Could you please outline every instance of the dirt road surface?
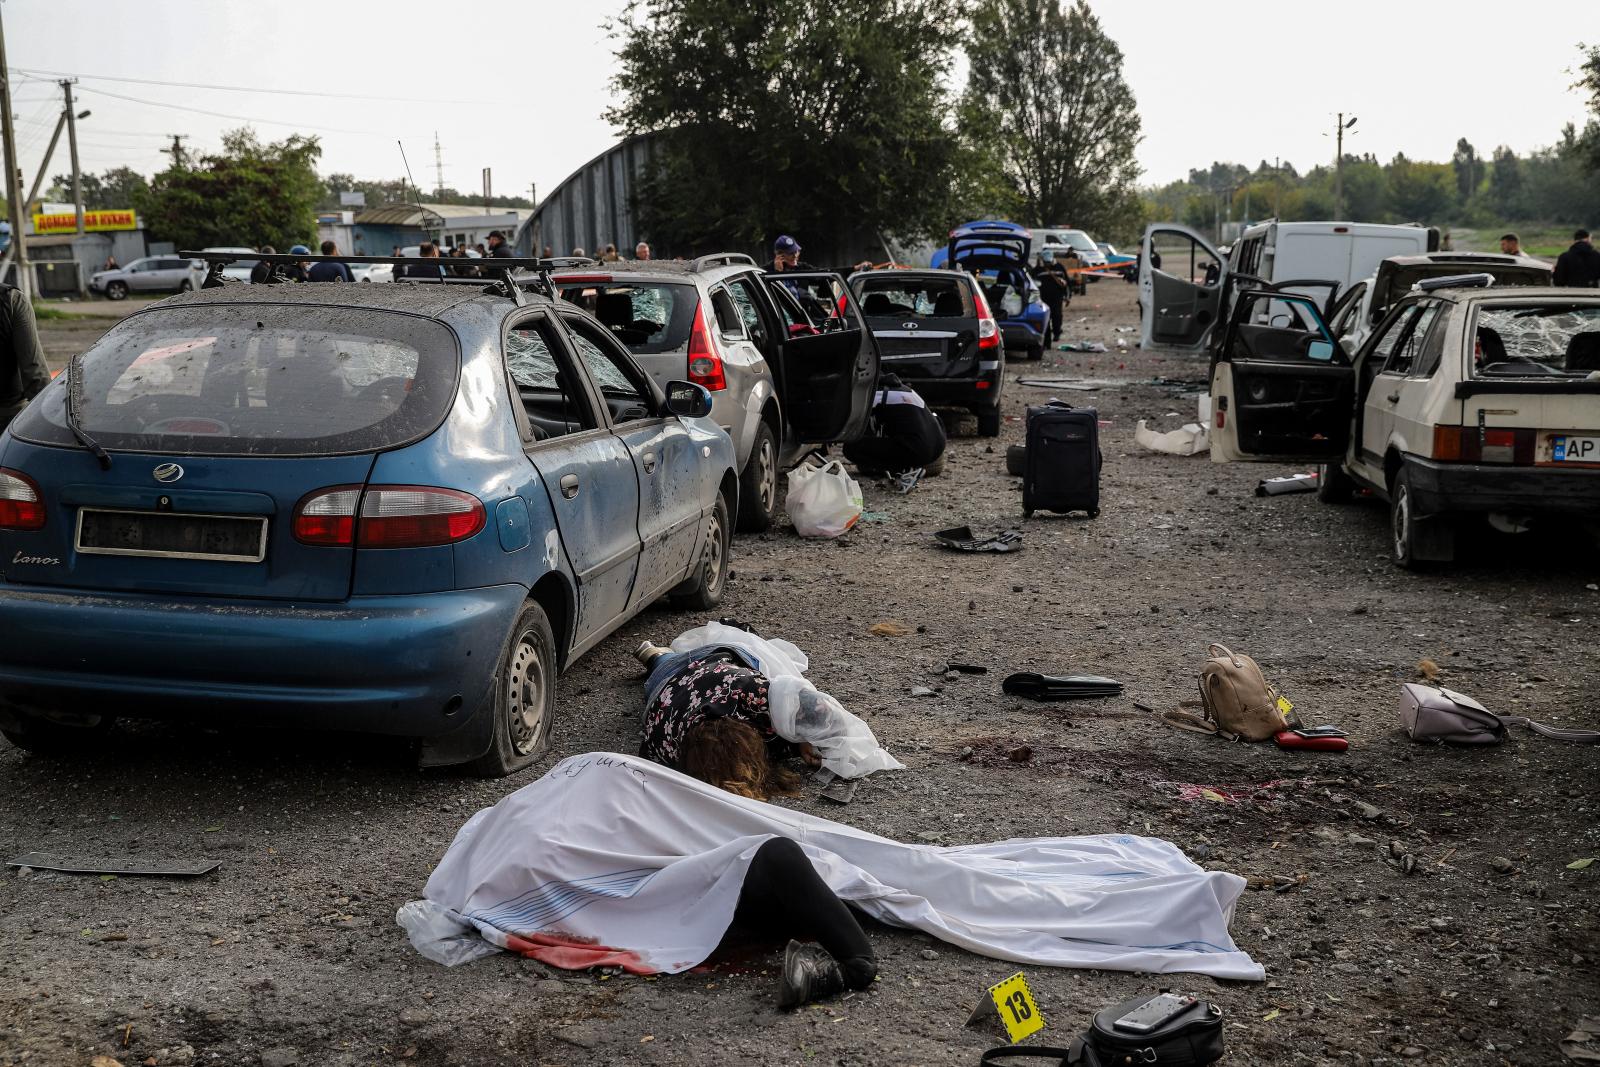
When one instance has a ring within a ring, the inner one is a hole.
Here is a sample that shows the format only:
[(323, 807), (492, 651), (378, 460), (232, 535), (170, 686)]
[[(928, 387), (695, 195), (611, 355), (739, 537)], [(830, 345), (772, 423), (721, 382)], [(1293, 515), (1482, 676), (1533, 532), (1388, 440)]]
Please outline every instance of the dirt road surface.
[[(1021, 515), (1017, 480), (1004, 474), (1004, 444), (1021, 441), (1021, 418), (1008, 419), (1002, 439), (953, 438), (947, 473), (902, 497), (867, 483), (868, 521), (841, 542), (800, 541), (788, 527), (738, 543), (726, 611), (809, 651), (814, 680), (864, 716), (909, 770), (868, 780), (848, 808), (804, 796), (783, 803), (904, 840), (954, 845), (1015, 836), (1129, 832), (1170, 838), (1200, 863), (1281, 887), (1246, 892), (1233, 920), (1236, 941), (1267, 967), (1266, 983), (1025, 968), (1048, 1027), (1033, 1042), (1064, 1044), (1098, 1008), (1141, 992), (1173, 987), (1211, 997), (1228, 1015), (1229, 1064), (1548, 1064), (1560, 1062), (1557, 1040), (1597, 1003), (1599, 868), (1568, 865), (1600, 854), (1596, 750), (1514, 732), (1502, 746), (1467, 751), (1413, 745), (1397, 730), (1396, 695), (1424, 657), (1489, 706), (1563, 725), (1600, 727), (1600, 561), (1578, 537), (1483, 541), (1455, 568), (1428, 574), (1401, 573), (1386, 560), (1387, 512), (1375, 502), (1332, 508), (1307, 495), (1255, 498), (1256, 479), (1292, 471), (1144, 454), (1132, 441), (1137, 418), (1194, 413), (1194, 402), (1150, 380), (1199, 375), (1195, 364), (1130, 351), (1103, 355), (1056, 354), (1011, 372), (1117, 379), (1116, 386), (1067, 398), (1098, 406), (1105, 424), (1104, 511), (1098, 520)], [(405, 744), (344, 736), (256, 732), (220, 713), (211, 731), (148, 724), (119, 730), (109, 750), (62, 762), (0, 747), (0, 850), (219, 859), (219, 871), (193, 880), (0, 873), (0, 1064), (87, 1064), (97, 1054), (125, 1063), (264, 1065), (685, 1063), (972, 1064), (999, 1035), (962, 1026), (985, 987), (1018, 969), (904, 931), (872, 928), (882, 976), (870, 992), (781, 1015), (772, 1005), (776, 953), (704, 973), (654, 979), (559, 972), (506, 955), (447, 970), (418, 958), (394, 922), (463, 821), (566, 755), (597, 749), (636, 752), (642, 690), (630, 651), (641, 638), (668, 639), (699, 619), (653, 609), (580, 661), (562, 681), (555, 747), (541, 766), (503, 782), (411, 769)], [(1133, 703), (1168, 709), (1190, 695), (1209, 640), (1255, 655), (1308, 721), (1345, 726), (1354, 746), (1342, 757), (1232, 744), (1165, 728)], [(1126, 698), (1043, 706), (1001, 695), (1000, 678), (1018, 669), (1104, 673), (1126, 681)], [(1132, 340), (1132, 287), (1103, 281), (1072, 306), (1069, 339)], [(1027, 548), (1012, 556), (960, 555), (933, 546), (932, 531), (964, 522), (989, 531), (1021, 524)], [(905, 638), (869, 637), (868, 626), (891, 618), (913, 629)], [(1010, 386), (1009, 416), (1050, 393)], [(989, 665), (988, 675), (946, 677), (949, 660)], [(85, 655), (93, 656), (93, 618), (85, 617)]]

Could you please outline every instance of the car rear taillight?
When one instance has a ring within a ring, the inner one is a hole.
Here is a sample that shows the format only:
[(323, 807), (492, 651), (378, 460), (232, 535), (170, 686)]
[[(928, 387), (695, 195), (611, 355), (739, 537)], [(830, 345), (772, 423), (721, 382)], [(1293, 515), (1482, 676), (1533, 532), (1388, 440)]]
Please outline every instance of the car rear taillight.
[(690, 381), (714, 392), (727, 389), (727, 385), (722, 362), (712, 347), (704, 315), (704, 304), (698, 304), (696, 308), (689, 338), (687, 372)]
[(32, 479), (18, 471), (0, 467), (0, 529), (32, 531), (42, 529), (46, 523), (46, 514), (44, 504), (36, 483)]
[(304, 544), (369, 548), (409, 548), (439, 546), (466, 540), (484, 529), (487, 514), (481, 501), (467, 493), (436, 487), (400, 485), (379, 485), (362, 490), (360, 486), (337, 486), (317, 491), (303, 498), (294, 510), (293, 536)]
[(978, 349), (991, 349), (1001, 346), (1001, 335), (991, 309), (981, 288), (974, 286), (974, 294), (979, 317), (978, 332)]
[(1458, 426), (1436, 425), (1434, 429), (1433, 460), (1444, 462), (1493, 463), (1531, 465), (1534, 461), (1537, 433), (1534, 429), (1494, 429), (1472, 426)]

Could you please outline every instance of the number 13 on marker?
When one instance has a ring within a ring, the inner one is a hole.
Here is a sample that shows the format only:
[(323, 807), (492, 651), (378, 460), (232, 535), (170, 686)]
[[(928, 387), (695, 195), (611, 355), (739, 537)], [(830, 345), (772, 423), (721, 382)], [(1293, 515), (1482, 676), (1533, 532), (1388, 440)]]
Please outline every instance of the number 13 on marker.
[(1041, 1029), (1045, 1025), (1021, 971), (1013, 975), (990, 987), (988, 991), (995, 1004), (1013, 1045)]

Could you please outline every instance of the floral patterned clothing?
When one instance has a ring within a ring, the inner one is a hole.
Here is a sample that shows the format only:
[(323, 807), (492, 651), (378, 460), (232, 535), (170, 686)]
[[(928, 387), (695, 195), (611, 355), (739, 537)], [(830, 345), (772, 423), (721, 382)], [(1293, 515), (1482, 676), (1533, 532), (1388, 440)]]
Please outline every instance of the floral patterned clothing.
[(670, 767), (678, 766), (682, 744), (690, 732), (708, 719), (723, 717), (745, 722), (757, 730), (767, 742), (769, 757), (775, 760), (795, 755), (795, 746), (774, 734), (768, 707), (768, 681), (762, 674), (740, 664), (731, 652), (717, 651), (690, 661), (662, 686), (645, 711), (643, 740), (640, 751), (641, 756)]

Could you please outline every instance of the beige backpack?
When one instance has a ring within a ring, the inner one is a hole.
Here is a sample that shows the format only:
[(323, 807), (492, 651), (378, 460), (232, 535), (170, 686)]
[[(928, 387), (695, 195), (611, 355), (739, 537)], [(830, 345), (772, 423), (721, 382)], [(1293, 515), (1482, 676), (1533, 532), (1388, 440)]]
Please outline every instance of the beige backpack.
[(1205, 719), (1175, 711), (1166, 713), (1161, 717), (1171, 725), (1181, 728), (1219, 734), (1231, 740), (1264, 741), (1297, 724), (1286, 720), (1278, 692), (1266, 681), (1259, 666), (1253, 658), (1235, 653), (1221, 644), (1213, 643), (1208, 646), (1209, 658), (1200, 672), (1199, 687)]

